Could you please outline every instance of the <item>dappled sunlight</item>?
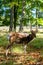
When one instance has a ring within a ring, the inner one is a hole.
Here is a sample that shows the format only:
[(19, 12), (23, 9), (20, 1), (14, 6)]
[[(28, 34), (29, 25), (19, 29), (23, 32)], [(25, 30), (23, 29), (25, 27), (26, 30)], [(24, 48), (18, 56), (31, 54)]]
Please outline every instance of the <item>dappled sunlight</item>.
[(0, 0), (0, 65), (43, 65), (43, 0)]
[(36, 37), (39, 38), (43, 38), (43, 33), (37, 33)]
[(23, 46), (19, 45), (15, 46), (14, 45), (11, 49), (11, 52), (14, 53), (23, 53), (24, 51), (23, 50)]

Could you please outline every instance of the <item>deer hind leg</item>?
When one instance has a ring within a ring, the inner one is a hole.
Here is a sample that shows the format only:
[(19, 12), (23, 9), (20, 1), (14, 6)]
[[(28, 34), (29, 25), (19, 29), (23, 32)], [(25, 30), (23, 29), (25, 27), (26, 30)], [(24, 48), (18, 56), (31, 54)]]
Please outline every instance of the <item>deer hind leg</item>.
[(6, 52), (6, 57), (8, 55), (9, 49), (7, 49)]
[(26, 50), (27, 46), (28, 45), (24, 44), (24, 52), (26, 55), (27, 51)]

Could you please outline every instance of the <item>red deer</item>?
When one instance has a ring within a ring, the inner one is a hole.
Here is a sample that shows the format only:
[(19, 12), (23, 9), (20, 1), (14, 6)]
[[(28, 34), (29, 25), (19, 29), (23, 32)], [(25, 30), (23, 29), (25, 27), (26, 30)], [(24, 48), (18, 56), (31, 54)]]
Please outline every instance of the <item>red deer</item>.
[(9, 39), (10, 44), (7, 46), (6, 56), (8, 52), (8, 50), (14, 43), (15, 42), (17, 44), (24, 44), (24, 52), (26, 52), (26, 49), (27, 43), (34, 39), (36, 36), (36, 32), (32, 30), (31, 33), (32, 34), (27, 35), (16, 32), (15, 34), (15, 32), (11, 32), (8, 37)]

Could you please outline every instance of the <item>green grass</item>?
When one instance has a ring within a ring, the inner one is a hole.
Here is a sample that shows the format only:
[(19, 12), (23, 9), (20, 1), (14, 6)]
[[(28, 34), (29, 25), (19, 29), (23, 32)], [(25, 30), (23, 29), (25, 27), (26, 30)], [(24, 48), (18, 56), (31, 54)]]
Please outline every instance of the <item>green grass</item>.
[(28, 42), (27, 48), (27, 52), (31, 52), (33, 51), (36, 52), (40, 52), (43, 56), (43, 34), (42, 33), (40, 34), (38, 33), (35, 39), (29, 43)]
[(43, 38), (37, 38), (35, 39), (33, 40), (35, 41), (30, 42), (29, 45), (30, 45), (37, 49), (43, 48)]
[(0, 36), (0, 46), (7, 46), (9, 43), (7, 37), (7, 35), (3, 35), (5, 36)]

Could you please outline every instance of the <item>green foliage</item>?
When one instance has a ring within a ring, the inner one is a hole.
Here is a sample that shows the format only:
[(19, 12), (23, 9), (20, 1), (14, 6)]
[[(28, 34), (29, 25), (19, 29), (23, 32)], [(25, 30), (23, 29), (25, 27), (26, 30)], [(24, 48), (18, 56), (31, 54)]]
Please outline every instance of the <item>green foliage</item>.
[[(17, 17), (19, 20), (19, 15), (20, 17), (22, 13), (22, 0), (0, 0), (0, 21), (4, 21), (3, 22), (5, 21), (4, 25), (9, 25), (10, 20), (8, 21), (7, 19), (11, 17), (9, 16), (11, 7), (13, 7), (15, 5), (19, 6), (18, 7)], [(27, 0), (25, 2), (24, 10), (25, 10), (24, 16), (24, 20), (23, 25), (27, 25), (29, 21), (32, 23), (36, 22), (34, 20), (34, 16), (32, 16), (33, 12), (31, 12), (35, 9), (36, 11), (36, 9), (40, 12), (41, 9), (43, 12), (43, 0), (32, 0), (34, 1), (30, 0), (31, 1)], [(42, 20), (39, 20), (38, 18), (38, 24), (42, 25), (43, 24)], [(4, 15), (4, 19), (2, 18)], [(17, 21), (17, 23), (16, 26), (18, 23)], [(23, 5), (24, 5), (24, 4), (23, 3)], [(35, 14), (36, 16), (36, 13)], [(37, 14), (38, 16), (38, 13)], [(16, 14), (15, 13), (15, 15), (16, 15)], [(8, 16), (7, 17), (7, 15), (8, 15)], [(23, 17), (21, 17), (21, 18), (22, 18)], [(36, 21), (36, 18), (35, 19)], [(19, 21), (20, 23), (20, 20)], [(41, 22), (41, 23), (40, 24), (40, 22)]]
[(38, 25), (41, 25), (42, 27), (43, 23), (43, 19), (41, 18), (39, 19), (38, 20)]
[(9, 26), (10, 22), (11, 21), (4, 21), (2, 22), (3, 26)]
[(31, 43), (30, 43), (32, 47), (33, 45), (33, 48), (39, 49), (43, 48), (43, 40), (42, 42), (43, 39), (41, 38), (37, 38)]

